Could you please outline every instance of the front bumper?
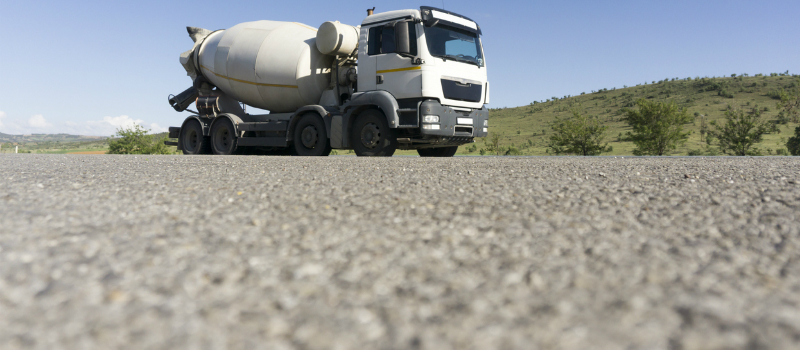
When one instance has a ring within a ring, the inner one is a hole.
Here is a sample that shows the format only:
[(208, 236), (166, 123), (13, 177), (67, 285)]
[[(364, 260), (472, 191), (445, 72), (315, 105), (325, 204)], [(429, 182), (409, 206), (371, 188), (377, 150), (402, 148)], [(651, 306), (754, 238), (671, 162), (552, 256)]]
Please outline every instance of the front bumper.
[[(480, 109), (475, 109), (468, 111), (462, 108), (457, 108), (441, 105), (437, 100), (428, 100), (420, 104), (419, 110), (421, 125), (420, 130), (422, 135), (448, 136), (461, 137), (486, 137), (488, 133), (483, 131), (489, 127), (484, 126), (489, 117), (488, 109), (484, 106)], [(424, 115), (435, 115), (439, 117), (439, 123), (424, 123)], [(426, 129), (424, 125), (438, 125), (439, 129)]]

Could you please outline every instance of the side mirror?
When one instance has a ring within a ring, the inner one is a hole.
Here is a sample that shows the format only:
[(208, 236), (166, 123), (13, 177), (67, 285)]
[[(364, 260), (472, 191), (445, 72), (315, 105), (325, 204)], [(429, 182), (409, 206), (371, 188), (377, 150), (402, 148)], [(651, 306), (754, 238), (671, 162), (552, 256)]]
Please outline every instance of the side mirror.
[(394, 26), (395, 41), (396, 49), (396, 53), (403, 55), (411, 55), (410, 32), (409, 28), (410, 22), (406, 21), (396, 22)]

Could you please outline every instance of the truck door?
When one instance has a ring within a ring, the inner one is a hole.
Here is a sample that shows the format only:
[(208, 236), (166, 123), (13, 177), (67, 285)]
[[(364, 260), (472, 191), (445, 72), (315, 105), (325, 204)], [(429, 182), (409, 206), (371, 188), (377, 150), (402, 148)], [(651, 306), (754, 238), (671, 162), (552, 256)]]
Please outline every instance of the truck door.
[[(377, 62), (376, 75), (376, 89), (388, 91), (397, 99), (421, 97), (421, 87), (422, 89), (421, 66), (412, 64), (412, 58), (401, 56), (395, 52), (395, 40), (394, 25), (386, 25), (369, 28), (370, 43), (380, 42), (380, 52), (371, 51), (367, 53), (374, 53)], [(411, 23), (409, 27), (410, 33), (411, 54), (416, 57), (418, 37), (415, 24)], [(378, 47), (377, 43), (371, 46)]]
[(380, 52), (380, 42), (373, 42), (370, 33), (370, 29), (377, 27), (361, 27), (360, 32), (358, 56), (357, 91), (361, 92), (368, 91), (372, 91), (376, 90), (376, 64), (377, 62), (375, 54), (369, 54), (372, 52)]

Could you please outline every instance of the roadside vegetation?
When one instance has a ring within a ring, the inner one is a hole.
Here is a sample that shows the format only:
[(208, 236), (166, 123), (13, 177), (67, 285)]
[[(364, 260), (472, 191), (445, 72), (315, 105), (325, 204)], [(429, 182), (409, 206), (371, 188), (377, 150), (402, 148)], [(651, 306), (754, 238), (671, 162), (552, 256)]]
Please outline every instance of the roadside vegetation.
[[(727, 153), (719, 145), (719, 138), (712, 136), (713, 122), (719, 126), (727, 123), (726, 112), (731, 108), (748, 110), (760, 105), (761, 119), (770, 127), (750, 148), (751, 152), (756, 150), (763, 155), (789, 155), (787, 143), (800, 123), (800, 84), (797, 77), (785, 72), (766, 74), (733, 74), (727, 77), (695, 77), (662, 79), (620, 88), (603, 88), (573, 96), (553, 97), (544, 101), (535, 101), (525, 106), (510, 108), (494, 108), (490, 110), (489, 137), (477, 140), (472, 144), (460, 147), (458, 155), (492, 154), (488, 149), (513, 147), (523, 155), (542, 155), (555, 154), (550, 145), (554, 131), (551, 127), (556, 120), (565, 120), (571, 118), (576, 107), (581, 114), (598, 120), (605, 130), (610, 151), (602, 155), (633, 155), (637, 147), (634, 137), (635, 131), (627, 119), (628, 111), (640, 109), (638, 101), (672, 103), (688, 115), (688, 123), (682, 124), (681, 133), (686, 136), (672, 148), (665, 149), (663, 155), (722, 155)], [(495, 133), (500, 137), (493, 140)]]
[(726, 154), (741, 156), (754, 155), (762, 155), (761, 151), (753, 146), (762, 141), (763, 135), (775, 130), (777, 128), (776, 124), (770, 123), (762, 118), (762, 111), (757, 105), (747, 110), (740, 108), (729, 107), (725, 114), (724, 123), (710, 122), (714, 129), (709, 132), (709, 145), (716, 138), (720, 150)]
[(572, 109), (572, 117), (564, 119), (556, 118), (550, 126), (553, 132), (549, 139), (548, 146), (549, 150), (558, 155), (567, 154), (587, 156), (593, 156), (612, 151), (612, 147), (608, 146), (608, 142), (605, 142), (605, 134), (607, 126), (602, 126), (598, 118), (590, 117), (581, 113), (579, 108)]
[(642, 155), (661, 156), (673, 151), (679, 146), (684, 144), (691, 132), (684, 132), (684, 125), (693, 121), (686, 110), (677, 106), (676, 102), (649, 101), (645, 99), (640, 99), (636, 102), (638, 109), (626, 109), (624, 121), (632, 128), (632, 132), (627, 133), (628, 139), (634, 143), (635, 147), (633, 151), (633, 155)]
[(136, 124), (131, 127), (118, 129), (115, 137), (109, 143), (108, 154), (175, 154), (174, 150), (167, 147), (164, 143), (166, 137), (157, 135), (149, 134), (149, 130), (143, 128), (142, 126)]
[(796, 156), (800, 156), (800, 126), (799, 126), (795, 128), (794, 135), (788, 139), (787, 144), (788, 151), (791, 155)]

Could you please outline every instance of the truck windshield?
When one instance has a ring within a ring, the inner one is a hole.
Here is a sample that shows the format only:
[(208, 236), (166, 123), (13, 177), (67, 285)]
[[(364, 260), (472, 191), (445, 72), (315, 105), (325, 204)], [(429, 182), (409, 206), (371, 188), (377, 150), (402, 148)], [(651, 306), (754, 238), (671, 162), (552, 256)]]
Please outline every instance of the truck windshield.
[(425, 33), (428, 49), (431, 55), (442, 58), (446, 60), (450, 59), (461, 62), (477, 65), (481, 67), (484, 66), (480, 41), (478, 34), (441, 24), (425, 28)]

